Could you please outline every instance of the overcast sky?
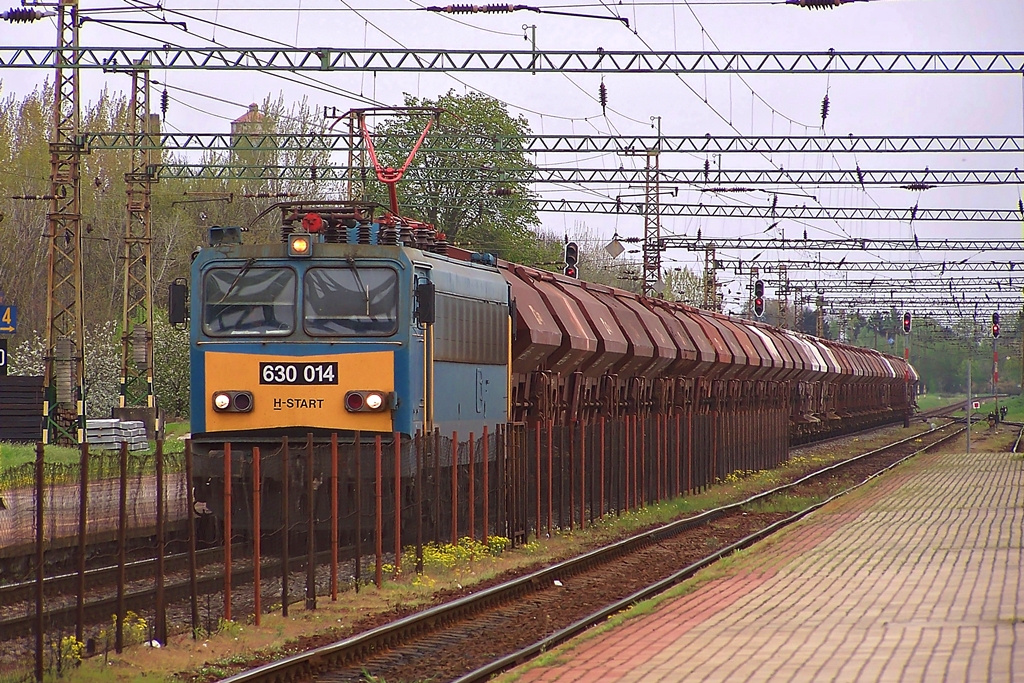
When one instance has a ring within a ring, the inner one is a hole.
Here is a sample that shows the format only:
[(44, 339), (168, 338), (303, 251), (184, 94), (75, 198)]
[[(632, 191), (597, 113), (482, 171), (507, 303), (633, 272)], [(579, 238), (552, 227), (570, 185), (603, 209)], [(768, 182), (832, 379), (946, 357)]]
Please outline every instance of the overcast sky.
[[(98, 18), (184, 20), (187, 29), (140, 24), (108, 25), (87, 21), (79, 33), (83, 47), (172, 45), (246, 47), (270, 46), (375, 48), (523, 50), (530, 46), (524, 26), (536, 26), (537, 47), (550, 50), (807, 51), (1024, 51), (1024, 3), (1020, 0), (881, 0), (853, 3), (828, 11), (759, 2), (601, 2), (559, 0), (534, 3), (536, 7), (603, 18), (570, 17), (524, 11), (490, 15), (446, 15), (421, 10), (428, 4), (406, 0), (295, 0), (288, 2), (165, 0), (159, 13), (89, 14), (92, 9), (138, 5), (120, 0), (81, 0), (81, 14)], [(252, 71), (221, 73), (154, 70), (152, 79), (167, 86), (172, 102), (163, 126), (167, 131), (222, 132), (252, 103), (283, 93), (287, 101), (307, 97), (312, 106), (367, 106), (344, 91), (387, 104), (401, 104), (403, 92), (431, 98), (450, 90), (482, 92), (506, 102), (511, 113), (526, 116), (536, 134), (652, 134), (652, 117), (659, 117), (665, 135), (822, 135), (821, 102), (827, 92), (830, 103), (825, 135), (1024, 135), (1024, 77), (1020, 75), (901, 75), (815, 74), (690, 76), (619, 74), (604, 75), (609, 100), (605, 116), (597, 100), (601, 74), (376, 74), (334, 73), (283, 77)], [(1021, 224), (969, 224), (848, 222), (784, 223), (769, 230), (767, 220), (664, 217), (664, 235), (747, 236), (825, 237), (964, 237), (1021, 238)], [(724, 169), (855, 169), (1024, 169), (1024, 153), (976, 154), (859, 155), (724, 155), (707, 161)], [(780, 196), (780, 204), (838, 206), (1015, 208), (1022, 192), (1019, 185), (933, 189), (923, 193), (883, 187), (778, 187), (810, 197)], [(545, 227), (560, 234), (586, 232), (598, 238), (643, 235), (642, 217), (548, 213), (541, 216)], [(52, 19), (27, 25), (0, 23), (0, 42), (6, 45), (51, 46), (57, 39)], [(550, 154), (536, 158), (541, 165), (594, 168), (643, 167), (643, 158)], [(23, 94), (53, 75), (49, 70), (0, 69), (0, 95)], [(540, 186), (543, 197), (601, 199), (639, 192), (627, 186), (604, 185), (585, 188)], [(672, 202), (766, 203), (769, 194), (716, 195), (683, 186)], [(82, 101), (95, 100), (105, 80), (110, 89), (128, 91), (130, 78), (89, 72), (82, 77)], [(670, 153), (660, 159), (663, 169), (703, 169), (705, 157)], [(696, 265), (697, 257), (683, 250), (664, 254), (665, 265)], [(931, 255), (889, 254), (877, 258), (931, 260)], [(614, 14), (628, 19), (629, 25), (609, 19)]]

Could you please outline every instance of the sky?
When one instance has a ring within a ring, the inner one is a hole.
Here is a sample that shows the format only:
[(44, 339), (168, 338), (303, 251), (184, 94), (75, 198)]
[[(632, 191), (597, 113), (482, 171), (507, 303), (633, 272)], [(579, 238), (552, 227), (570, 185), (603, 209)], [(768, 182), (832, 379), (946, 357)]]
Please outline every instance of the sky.
[[(105, 21), (162, 19), (186, 25), (83, 23), (79, 43), (86, 47), (219, 46), (238, 48), (278, 46), (370, 48), (528, 50), (534, 30), (538, 50), (773, 51), (1024, 51), (1024, 3), (1019, 0), (876, 0), (816, 11), (759, 0), (609, 2), (582, 0), (539, 0), (531, 6), (580, 16), (524, 11), (493, 14), (444, 14), (424, 10), (428, 3), (410, 0), (294, 0), (287, 2), (224, 0), (165, 0), (159, 10), (142, 11), (147, 4), (122, 0), (80, 0), (81, 16)], [(716, 74), (679, 76), (664, 74), (333, 73), (283, 76), (255, 71), (214, 72), (153, 70), (152, 79), (171, 96), (164, 131), (222, 132), (253, 103), (276, 97), (344, 110), (367, 105), (366, 98), (387, 105), (401, 105), (404, 93), (433, 98), (448, 91), (485, 93), (506, 103), (510, 113), (525, 116), (535, 134), (652, 135), (658, 121), (663, 135), (1024, 135), (1024, 75), (954, 74)], [(783, 221), (773, 227), (765, 219), (662, 217), (662, 235), (717, 237), (836, 237), (1021, 239), (1021, 223), (924, 223), (857, 221)], [(1010, 170), (1024, 167), (1024, 153), (993, 153), (720, 155), (662, 154), (662, 169), (710, 168), (760, 170), (781, 166), (791, 170), (979, 169)], [(917, 192), (882, 186), (778, 186), (780, 205), (1015, 209), (1021, 197), (1020, 185), (943, 187)], [(541, 215), (544, 230), (601, 244), (614, 237), (641, 237), (643, 217), (547, 213)], [(52, 18), (30, 24), (0, 23), (0, 45), (51, 47), (57, 40)], [(535, 163), (556, 167), (643, 168), (642, 156), (538, 154)], [(643, 193), (628, 185), (538, 186), (543, 198), (600, 200)], [(684, 185), (664, 202), (761, 205), (771, 200), (768, 192), (717, 194)], [(0, 68), (0, 96), (27, 93), (54, 74), (49, 70)], [(82, 101), (95, 101), (103, 87), (128, 92), (130, 77), (87, 71), (81, 81)], [(924, 262), (936, 259), (933, 253), (850, 254), (851, 260)], [(662, 254), (665, 267), (701, 268), (703, 255), (674, 249)], [(746, 301), (748, 281), (724, 272), (727, 305)], [(813, 260), (818, 254), (793, 249), (759, 257)], [(948, 255), (981, 260), (1012, 260), (1014, 253)], [(609, 99), (604, 112), (597, 99), (602, 80)], [(830, 113), (822, 126), (821, 104), (827, 93)], [(751, 258), (751, 253), (721, 252), (721, 256)], [(842, 258), (826, 251), (822, 259)]]

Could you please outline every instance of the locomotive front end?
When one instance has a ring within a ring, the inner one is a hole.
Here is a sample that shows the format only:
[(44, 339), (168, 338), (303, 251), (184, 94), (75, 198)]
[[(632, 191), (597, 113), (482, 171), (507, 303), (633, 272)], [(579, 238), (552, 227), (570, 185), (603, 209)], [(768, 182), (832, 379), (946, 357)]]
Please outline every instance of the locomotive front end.
[[(276, 245), (213, 244), (199, 251), (193, 265), (191, 287), (191, 392), (193, 483), (198, 511), (207, 518), (210, 537), (220, 536), (229, 490), (234, 501), (248, 501), (254, 485), (254, 454), (258, 451), (262, 462), (261, 481), (267, 501), (275, 501), (286, 487), (301, 487), (310, 469), (318, 482), (330, 476), (332, 466), (352, 469), (354, 455), (362, 447), (363, 459), (370, 455), (375, 438), (406, 449), (415, 425), (422, 422), (423, 330), (416, 324), (413, 267), (401, 246), (325, 241), (324, 235), (302, 231), (287, 235)], [(281, 523), (282, 507), (272, 502), (261, 513), (262, 524), (272, 526)], [(231, 522), (236, 533), (253, 523), (246, 503)], [(300, 501), (306, 492), (297, 489), (292, 500)], [(327, 504), (318, 497), (312, 504), (317, 508)], [(303, 502), (292, 514), (305, 514)]]

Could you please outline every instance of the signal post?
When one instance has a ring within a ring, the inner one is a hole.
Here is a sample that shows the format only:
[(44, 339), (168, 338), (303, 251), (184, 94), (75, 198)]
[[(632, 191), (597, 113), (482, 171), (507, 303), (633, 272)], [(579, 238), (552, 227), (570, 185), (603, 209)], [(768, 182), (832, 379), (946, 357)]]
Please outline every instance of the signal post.
[(903, 317), (903, 329), (905, 337), (904, 351), (905, 365), (905, 394), (907, 407), (904, 417), (904, 428), (910, 427), (910, 403), (911, 399), (909, 387), (909, 364), (910, 336), (912, 324), (912, 317), (910, 311), (905, 311)]
[(1001, 416), (999, 411), (998, 398), (998, 359), (997, 342), (1000, 332), (1000, 316), (998, 312), (992, 313), (992, 324), (991, 328), (993, 357), (993, 365), (992, 382), (995, 405), (994, 414), (996, 423), (1000, 422)]
[(571, 241), (565, 243), (564, 254), (564, 263), (563, 274), (569, 277), (575, 278), (579, 277), (578, 269), (579, 251), (578, 243)]

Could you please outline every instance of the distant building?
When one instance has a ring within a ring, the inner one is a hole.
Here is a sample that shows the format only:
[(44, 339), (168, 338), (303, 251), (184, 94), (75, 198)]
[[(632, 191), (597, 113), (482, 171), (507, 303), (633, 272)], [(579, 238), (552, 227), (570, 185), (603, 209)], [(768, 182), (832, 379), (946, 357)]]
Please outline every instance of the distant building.
[(251, 103), (246, 113), (231, 122), (231, 165), (251, 169), (243, 174), (239, 168), (239, 175), (247, 178), (262, 177), (262, 168), (275, 164), (277, 145), (273, 135), (276, 131), (274, 120), (260, 112), (257, 103)]

